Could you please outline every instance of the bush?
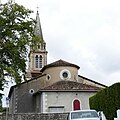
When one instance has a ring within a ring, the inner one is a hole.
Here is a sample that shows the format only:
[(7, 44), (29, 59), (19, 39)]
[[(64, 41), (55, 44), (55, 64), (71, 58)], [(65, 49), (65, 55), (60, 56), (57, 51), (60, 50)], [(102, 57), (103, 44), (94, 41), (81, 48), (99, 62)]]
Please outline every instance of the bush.
[(108, 120), (112, 120), (117, 116), (116, 113), (117, 110), (120, 109), (120, 83), (116, 83), (111, 86), (104, 89), (100, 91), (95, 95), (93, 96), (89, 99), (90, 107), (92, 109), (96, 109), (98, 111), (103, 111), (105, 115)]

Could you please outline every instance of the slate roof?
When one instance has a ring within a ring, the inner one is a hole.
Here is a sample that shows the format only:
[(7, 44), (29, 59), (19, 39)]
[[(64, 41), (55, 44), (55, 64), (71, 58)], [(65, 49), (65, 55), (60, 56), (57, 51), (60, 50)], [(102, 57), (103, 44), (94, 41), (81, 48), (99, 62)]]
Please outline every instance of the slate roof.
[(40, 89), (40, 91), (98, 91), (102, 89), (102, 88), (89, 85), (77, 82), (71, 81), (65, 81), (61, 80), (63, 81), (59, 81), (47, 87)]
[(100, 83), (88, 78), (80, 75), (77, 76), (79, 77), (86, 80), (99, 85), (104, 87), (108, 87), (105, 85)]
[(42, 72), (46, 69), (52, 67), (65, 66), (70, 66), (78, 68), (77, 69), (81, 68), (79, 66), (65, 61), (60, 59), (60, 60), (54, 62), (45, 66), (41, 69), (41, 73)]
[(40, 21), (39, 12), (37, 10), (36, 21), (35, 28), (34, 29), (34, 33), (35, 35), (40, 37), (42, 41), (42, 42), (46, 42), (43, 40), (43, 37), (41, 25)]

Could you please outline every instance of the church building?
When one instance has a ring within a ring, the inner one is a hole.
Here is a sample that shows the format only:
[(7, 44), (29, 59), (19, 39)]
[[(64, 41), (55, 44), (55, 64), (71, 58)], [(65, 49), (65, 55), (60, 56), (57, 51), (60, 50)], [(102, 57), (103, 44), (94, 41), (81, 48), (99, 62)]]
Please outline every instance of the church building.
[(29, 60), (29, 64), (26, 77), (27, 77), (27, 81), (23, 82), (18, 86), (16, 85), (11, 87), (9, 94), (10, 99), (9, 112), (12, 113), (59, 113), (68, 112), (72, 110), (89, 109), (90, 109), (89, 104), (89, 98), (95, 94), (102, 89), (104, 89), (106, 86), (102, 84), (87, 78), (78, 74), (78, 72), (80, 68), (79, 66), (73, 63), (63, 60), (60, 59), (49, 64), (47, 64), (47, 57), (46, 42), (44, 41), (41, 27), (39, 15), (38, 11), (37, 10), (36, 19), (36, 24), (34, 28), (34, 32), (37, 37), (38, 37), (39, 41), (37, 45), (35, 47), (34, 45), (30, 47)]

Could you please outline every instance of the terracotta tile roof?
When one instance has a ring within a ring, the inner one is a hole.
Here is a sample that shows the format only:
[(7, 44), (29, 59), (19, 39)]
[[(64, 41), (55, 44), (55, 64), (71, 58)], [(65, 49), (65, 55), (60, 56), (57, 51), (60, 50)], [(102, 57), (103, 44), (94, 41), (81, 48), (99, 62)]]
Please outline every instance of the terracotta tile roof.
[(96, 91), (101, 90), (101, 88), (89, 85), (85, 84), (72, 81), (59, 81), (47, 87), (41, 89), (40, 92), (42, 90), (46, 90), (44, 91), (49, 90), (50, 91), (55, 90), (68, 91), (68, 90), (71, 91), (77, 91), (75, 90), (80, 91)]
[(74, 64), (64, 61), (60, 59), (60, 60), (54, 62), (45, 66), (41, 69), (41, 73), (42, 72), (47, 68), (52, 67), (65, 66), (69, 66), (76, 67), (78, 70), (80, 67)]
[(30, 73), (36, 74), (41, 73), (40, 70), (34, 70)]
[(40, 71), (41, 70), (34, 70), (31, 72), (32, 78), (33, 78), (38, 76), (42, 74)]

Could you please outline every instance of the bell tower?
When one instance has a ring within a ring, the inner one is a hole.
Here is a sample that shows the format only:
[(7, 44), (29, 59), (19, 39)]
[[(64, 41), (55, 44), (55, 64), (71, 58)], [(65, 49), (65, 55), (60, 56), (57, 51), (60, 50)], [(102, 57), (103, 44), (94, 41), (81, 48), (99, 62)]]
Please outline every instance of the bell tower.
[(47, 66), (47, 54), (48, 52), (46, 50), (46, 44), (43, 38), (43, 36), (41, 26), (39, 14), (38, 10), (36, 16), (36, 23), (34, 28), (34, 32), (35, 38), (37, 42), (36, 44), (31, 46), (30, 48), (29, 59), (29, 64), (27, 72), (27, 78), (29, 79), (37, 76), (41, 74), (40, 71), (46, 64)]

